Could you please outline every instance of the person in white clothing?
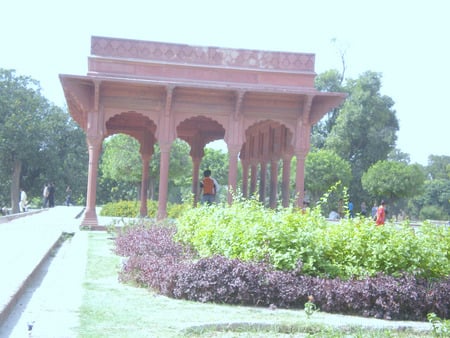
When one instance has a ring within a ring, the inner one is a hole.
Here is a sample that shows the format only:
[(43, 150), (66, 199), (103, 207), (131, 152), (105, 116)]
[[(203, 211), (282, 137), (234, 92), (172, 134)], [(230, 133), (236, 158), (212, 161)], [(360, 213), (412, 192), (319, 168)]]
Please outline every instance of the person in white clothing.
[(26, 192), (22, 189), (20, 191), (20, 195), (19, 208), (20, 212), (26, 212), (27, 210), (27, 206), (28, 202), (27, 200), (27, 196)]

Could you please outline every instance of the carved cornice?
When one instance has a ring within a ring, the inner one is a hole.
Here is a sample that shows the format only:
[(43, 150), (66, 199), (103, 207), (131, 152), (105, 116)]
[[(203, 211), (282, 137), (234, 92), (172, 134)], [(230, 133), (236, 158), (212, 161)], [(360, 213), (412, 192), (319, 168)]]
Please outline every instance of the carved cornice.
[(204, 47), (179, 44), (112, 38), (93, 36), (91, 42), (91, 54), (94, 56), (117, 58), (127, 58), (156, 61), (185, 64), (202, 65), (236, 68), (257, 69), (314, 72), (315, 55), (310, 53), (299, 53), (236, 49), (213, 47)]

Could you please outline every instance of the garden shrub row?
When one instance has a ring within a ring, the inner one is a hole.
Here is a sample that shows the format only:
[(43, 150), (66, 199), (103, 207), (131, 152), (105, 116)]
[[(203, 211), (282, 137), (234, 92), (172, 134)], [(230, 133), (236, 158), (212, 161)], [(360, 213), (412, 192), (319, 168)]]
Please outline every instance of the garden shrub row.
[(426, 278), (438, 278), (450, 275), (450, 228), (443, 226), (437, 226), (427, 223), (415, 230), (407, 223), (393, 224), (377, 227), (370, 218), (345, 219), (338, 223), (331, 223), (322, 217), (318, 208), (309, 209), (304, 212), (291, 208), (276, 210), (266, 208), (254, 200), (234, 201), (230, 206), (217, 206), (194, 208), (185, 212), (177, 221), (178, 225), (177, 239), (193, 247), (202, 258), (218, 255), (232, 259), (236, 258), (245, 261), (264, 261), (271, 264), (277, 270), (289, 271), (295, 269), (298, 261), (303, 262), (302, 272), (306, 275), (345, 279), (375, 276), (380, 273), (395, 276), (407, 273)]
[(304, 264), (299, 260), (292, 270), (278, 270), (266, 262), (258, 261), (245, 261), (235, 258), (227, 258), (221, 255), (198, 258), (198, 253), (192, 250), (186, 245), (173, 240), (178, 230), (172, 226), (148, 225), (142, 222), (125, 228), (117, 234), (115, 252), (119, 255), (126, 257), (120, 275), (122, 281), (136, 283), (170, 297), (197, 301), (258, 306), (273, 306), (285, 308), (302, 308), (312, 294), (315, 303), (322, 311), (401, 320), (426, 320), (427, 313), (434, 313), (442, 318), (449, 318), (450, 308), (448, 296), (450, 292), (450, 278), (427, 279), (408, 273), (403, 273), (396, 277), (383, 274), (362, 278), (329, 278), (307, 275), (303, 273)]
[[(131, 201), (124, 201), (112, 202), (108, 203), (102, 206), (100, 213), (101, 216), (117, 217), (132, 218), (137, 218), (140, 214), (140, 201), (135, 200)], [(182, 204), (168, 203), (167, 208), (168, 217), (173, 219), (179, 217), (183, 212), (191, 207), (192, 203), (187, 202)], [(147, 200), (147, 217), (152, 218), (156, 218), (158, 209), (158, 202), (153, 200)]]

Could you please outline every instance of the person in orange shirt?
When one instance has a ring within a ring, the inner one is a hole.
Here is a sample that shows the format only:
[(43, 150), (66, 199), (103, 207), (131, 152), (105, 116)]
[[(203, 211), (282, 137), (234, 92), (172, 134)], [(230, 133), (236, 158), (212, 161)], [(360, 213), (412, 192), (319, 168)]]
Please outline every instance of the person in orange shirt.
[(200, 187), (202, 190), (202, 195), (201, 204), (206, 203), (210, 205), (215, 202), (216, 195), (219, 189), (219, 185), (215, 179), (211, 177), (211, 170), (208, 169), (204, 171), (204, 177), (203, 179), (200, 183)]
[(377, 210), (376, 216), (376, 225), (379, 226), (384, 224), (385, 222), (386, 213), (385, 206), (385, 202), (386, 201), (382, 200), (380, 205)]

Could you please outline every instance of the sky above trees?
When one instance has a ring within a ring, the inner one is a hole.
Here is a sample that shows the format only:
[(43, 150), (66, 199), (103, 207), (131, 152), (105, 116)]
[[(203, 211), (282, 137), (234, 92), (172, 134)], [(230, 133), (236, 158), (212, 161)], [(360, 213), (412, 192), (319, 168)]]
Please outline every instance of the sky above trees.
[(58, 74), (86, 75), (87, 71), (87, 58), (90, 53), (90, 39), (93, 35), (207, 46), (316, 53), (316, 72), (320, 73), (333, 68), (342, 70), (339, 51), (345, 51), (346, 77), (356, 78), (366, 70), (382, 73), (382, 94), (392, 97), (400, 124), (397, 146), (402, 151), (410, 154), (412, 162), (426, 164), (429, 155), (450, 155), (450, 113), (445, 103), (448, 87), (450, 50), (446, 44), (450, 23), (446, 17), (450, 9), (450, 2), (439, 0), (400, 2), (384, 0), (373, 2), (350, 0), (336, 1), (332, 0), (306, 1), (291, 0), (265, 1), (242, 1), (174, 0), (160, 1), (130, 0), (125, 3), (116, 3), (104, 0), (68, 2), (17, 0), (2, 5), (5, 14), (0, 22), (0, 36), (2, 43), (0, 67), (17, 70), (18, 74), (31, 76), (40, 82), (45, 96), (59, 106), (66, 105)]

